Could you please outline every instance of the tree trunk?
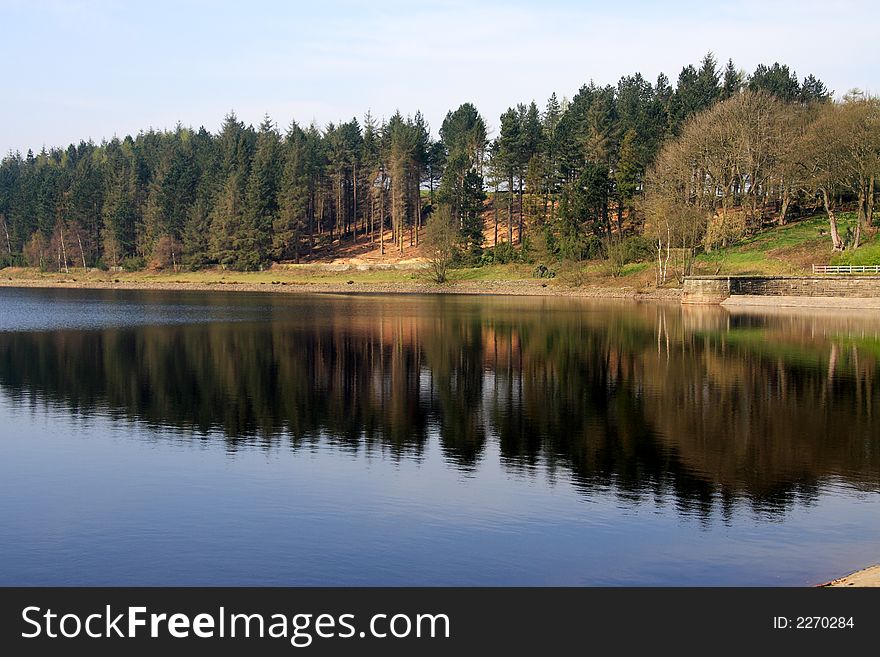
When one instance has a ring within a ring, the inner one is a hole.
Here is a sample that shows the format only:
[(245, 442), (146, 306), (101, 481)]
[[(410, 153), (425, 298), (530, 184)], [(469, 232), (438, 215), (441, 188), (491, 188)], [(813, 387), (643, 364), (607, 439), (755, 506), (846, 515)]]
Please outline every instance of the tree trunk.
[(514, 192), (513, 181), (513, 175), (511, 174), (508, 180), (509, 185), (508, 190), (508, 242), (512, 247), (513, 241), (513, 196)]
[(8, 253), (11, 258), (12, 255), (11, 242), (5, 215), (0, 215), (0, 219), (2, 219), (6, 240)]
[(498, 243), (498, 225), (499, 221), (498, 204), (498, 190), (499, 186), (497, 182), (496, 182), (494, 195), (493, 199), (494, 213), (494, 242), (493, 246), (497, 247)]
[(540, 221), (542, 225), (547, 222), (547, 209), (548, 201), (550, 194), (549, 185), (549, 181), (544, 180), (545, 188), (542, 195), (542, 207)]
[(865, 180), (861, 179), (859, 184), (858, 199), (858, 209), (857, 226), (861, 226), (867, 223), (866, 210), (866, 206), (867, 202), (865, 190), (867, 185)]
[[(69, 268), (67, 262), (66, 248), (64, 240), (63, 225), (60, 230), (61, 251), (63, 258), (63, 266), (66, 273), (69, 273)], [(59, 270), (61, 268), (59, 265)]]
[(832, 242), (833, 250), (838, 251), (843, 251), (843, 244), (839, 234), (836, 218), (829, 197), (827, 190), (823, 188), (821, 191), (822, 196), (829, 222)]
[(354, 231), (353, 240), (356, 244), (357, 240), (357, 203), (358, 199), (357, 186), (357, 168), (356, 163), (353, 167), (353, 219)]
[(518, 230), (519, 232), (518, 237), (520, 245), (522, 248), (523, 242), (524, 209), (523, 204), (523, 175), (521, 174), (519, 178), (519, 223)]
[(658, 287), (663, 284), (662, 254), (662, 240), (658, 238), (657, 242), (658, 266), (657, 275), (656, 279)]
[(608, 199), (605, 197), (602, 207), (601, 213), (603, 222), (605, 226), (606, 232), (609, 242), (613, 239), (612, 230), (609, 213), (609, 208)]
[(85, 270), (87, 269), (83, 246), (81, 238), (80, 231), (77, 231), (77, 236), (78, 244), (80, 248), (81, 252), (81, 257), (83, 265), (83, 269)]
[(384, 238), (384, 223), (385, 201), (384, 197), (385, 185), (385, 176), (384, 169), (381, 173), (379, 199), (379, 224), (380, 250), (380, 255), (385, 255)]
[(782, 193), (782, 198), (780, 211), (778, 219), (778, 224), (781, 226), (785, 225), (787, 212), (790, 205), (791, 197), (790, 192), (787, 186), (784, 186)]
[(866, 202), (867, 224), (869, 227), (873, 227), (873, 215), (875, 191), (875, 174), (872, 174), (870, 177)]
[(314, 193), (310, 191), (309, 200), (309, 209), (308, 213), (309, 231), (309, 255), (313, 254), (315, 243), (314, 237), (315, 233), (315, 210)]
[(346, 218), (343, 209), (343, 194), (342, 185), (343, 177), (341, 171), (339, 172), (337, 182), (337, 197), (335, 222), (338, 238), (341, 245), (345, 232), (345, 226), (344, 222)]

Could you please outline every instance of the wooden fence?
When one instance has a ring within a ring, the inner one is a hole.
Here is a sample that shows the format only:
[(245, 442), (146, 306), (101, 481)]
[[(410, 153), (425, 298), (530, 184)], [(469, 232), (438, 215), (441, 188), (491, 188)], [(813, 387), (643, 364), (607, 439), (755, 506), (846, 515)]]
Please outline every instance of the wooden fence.
[(813, 264), (812, 269), (814, 274), (880, 274), (880, 265), (817, 265)]

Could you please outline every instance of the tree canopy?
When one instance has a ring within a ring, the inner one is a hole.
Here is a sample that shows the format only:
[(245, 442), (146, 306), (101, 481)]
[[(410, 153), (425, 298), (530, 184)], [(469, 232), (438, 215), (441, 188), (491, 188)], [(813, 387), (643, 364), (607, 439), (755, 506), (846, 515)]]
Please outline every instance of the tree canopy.
[[(223, 267), (250, 270), (325, 254), (344, 243), (366, 241), (401, 252), (420, 243), (420, 232), (440, 203), (448, 208), (463, 253), (475, 261), (485, 249), (484, 216), (489, 190), (497, 219), (493, 244), (526, 247), (530, 234), (545, 236), (548, 248), (560, 257), (589, 258), (629, 231), (654, 230), (659, 221), (647, 208), (688, 206), (713, 210), (747, 205), (754, 224), (771, 196), (786, 208), (808, 189), (828, 191), (829, 209), (841, 195), (854, 195), (869, 218), (874, 196), (870, 138), (874, 118), (856, 117), (855, 107), (874, 107), (873, 99), (834, 104), (824, 84), (811, 74), (800, 80), (785, 64), (761, 65), (749, 76), (729, 61), (722, 67), (711, 52), (697, 65), (683, 66), (673, 87), (662, 73), (653, 83), (638, 73), (622, 77), (615, 85), (584, 84), (570, 100), (552, 95), (540, 110), (535, 100), (511, 103), (493, 130), (475, 106), (467, 101), (447, 114), (435, 137), (420, 112), (377, 120), (371, 114), (322, 126), (290, 122), (283, 131), (267, 117), (255, 129), (230, 112), (217, 132), (180, 126), (164, 131), (151, 130), (97, 144), (90, 141), (33, 152), (8, 154), (0, 163), (0, 265), (25, 264), (58, 271), (76, 267)], [(670, 186), (662, 172), (682, 181), (684, 163), (673, 163), (705, 129), (701, 143), (711, 145), (699, 170), (705, 180), (688, 188), (698, 197), (648, 199), (652, 180), (660, 191)], [(836, 136), (825, 144), (809, 141), (805, 125), (825, 120), (824, 134)], [(846, 130), (831, 126), (846, 125), (863, 140), (846, 142)], [(715, 236), (725, 240), (729, 226), (716, 227)], [(803, 158), (812, 147), (810, 165)]]

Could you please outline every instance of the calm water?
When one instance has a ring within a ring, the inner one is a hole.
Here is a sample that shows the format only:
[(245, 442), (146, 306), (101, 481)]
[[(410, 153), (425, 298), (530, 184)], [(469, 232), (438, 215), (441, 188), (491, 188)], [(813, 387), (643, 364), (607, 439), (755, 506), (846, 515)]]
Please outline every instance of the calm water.
[(0, 289), (0, 585), (63, 584), (599, 585), (812, 584), (880, 560), (880, 315), (736, 314), (724, 310), (542, 299), (308, 296)]

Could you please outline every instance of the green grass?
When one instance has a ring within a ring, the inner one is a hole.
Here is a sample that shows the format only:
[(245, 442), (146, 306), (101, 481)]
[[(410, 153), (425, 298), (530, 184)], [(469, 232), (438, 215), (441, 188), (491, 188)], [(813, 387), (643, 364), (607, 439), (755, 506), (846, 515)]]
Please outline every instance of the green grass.
[[(764, 231), (737, 244), (735, 248), (755, 249), (761, 251), (772, 250), (798, 246), (804, 243), (819, 240), (824, 240), (830, 248), (830, 238), (828, 234), (828, 222), (825, 215), (820, 215)], [(853, 224), (855, 219), (853, 213), (842, 213), (839, 218), (840, 232), (845, 232), (846, 228)]]
[(626, 263), (621, 269), (619, 278), (623, 278), (641, 273), (648, 269), (653, 263), (643, 262)]
[(482, 281), (520, 280), (533, 278), (532, 274), (534, 269), (534, 265), (528, 264), (516, 264), (512, 263), (503, 265), (499, 264), (488, 265), (480, 267), (470, 268), (453, 269), (449, 270), (449, 281)]
[[(783, 226), (771, 228), (726, 248), (698, 255), (695, 261), (694, 272), (700, 274), (775, 275), (793, 275), (810, 273), (812, 264), (826, 264), (833, 262), (827, 217), (823, 214)], [(854, 213), (840, 213), (838, 223), (841, 234), (845, 234), (848, 228), (854, 227), (856, 218)], [(862, 257), (862, 248), (852, 252), (852, 257)]]
[(840, 265), (880, 265), (880, 240), (877, 235), (863, 235), (862, 243), (858, 249), (845, 251), (834, 255), (831, 259), (831, 264)]

